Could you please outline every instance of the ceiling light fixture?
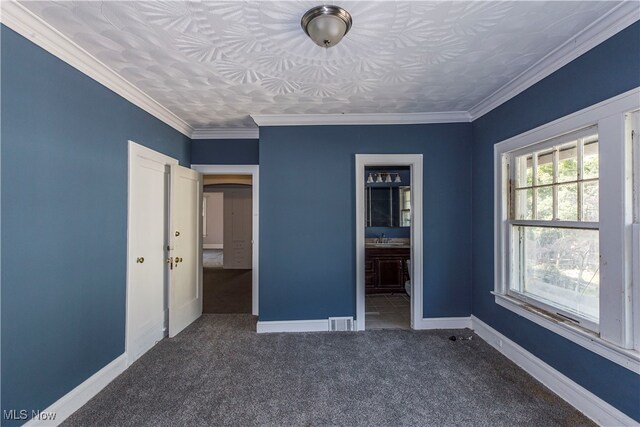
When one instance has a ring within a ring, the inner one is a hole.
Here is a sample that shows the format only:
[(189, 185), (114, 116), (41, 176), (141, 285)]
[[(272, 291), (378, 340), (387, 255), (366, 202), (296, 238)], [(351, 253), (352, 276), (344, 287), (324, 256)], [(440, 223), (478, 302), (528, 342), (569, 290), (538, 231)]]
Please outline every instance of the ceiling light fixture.
[(331, 5), (321, 5), (313, 8), (309, 10), (302, 16), (301, 25), (306, 34), (311, 38), (314, 43), (321, 47), (328, 48), (338, 44), (341, 40), (348, 32), (352, 25), (352, 19), (350, 14), (344, 9), (340, 7)]

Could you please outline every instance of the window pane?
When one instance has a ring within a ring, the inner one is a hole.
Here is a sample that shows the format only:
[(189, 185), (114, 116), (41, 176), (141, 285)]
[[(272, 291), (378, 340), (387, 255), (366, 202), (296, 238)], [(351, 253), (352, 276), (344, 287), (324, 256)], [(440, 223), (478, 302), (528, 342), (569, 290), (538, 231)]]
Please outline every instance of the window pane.
[(409, 227), (411, 224), (410, 211), (406, 210), (403, 210), (401, 213), (401, 226), (404, 227)]
[(573, 184), (568, 184), (558, 185), (558, 219), (568, 221), (578, 221), (578, 187), (577, 182)]
[(583, 221), (591, 221), (595, 222), (599, 221), (599, 183), (600, 182), (596, 181), (589, 182), (583, 183), (583, 202), (582, 207), (583, 211), (582, 216)]
[(577, 154), (577, 148), (576, 144), (560, 147), (559, 151), (558, 174), (558, 182), (576, 181), (578, 177), (577, 174), (578, 169)]
[(532, 186), (533, 178), (533, 158), (531, 154), (526, 156), (521, 156), (516, 159), (516, 187), (519, 188)]
[(570, 229), (516, 226), (514, 235), (522, 237), (514, 242), (514, 256), (521, 268), (520, 280), (511, 285), (513, 289), (551, 306), (556, 307), (595, 322), (599, 320), (599, 243), (598, 230)]
[(584, 147), (583, 168), (583, 179), (587, 179), (596, 178), (599, 176), (599, 145), (597, 141), (592, 143), (585, 143)]
[(537, 214), (535, 219), (542, 220), (553, 220), (553, 190), (551, 186), (536, 189), (537, 199)]
[(522, 190), (516, 190), (516, 219), (533, 219), (533, 210), (532, 201), (533, 189), (524, 189)]
[(545, 152), (541, 153), (538, 153), (537, 180), (537, 185), (546, 184), (551, 184), (553, 181), (553, 150)]

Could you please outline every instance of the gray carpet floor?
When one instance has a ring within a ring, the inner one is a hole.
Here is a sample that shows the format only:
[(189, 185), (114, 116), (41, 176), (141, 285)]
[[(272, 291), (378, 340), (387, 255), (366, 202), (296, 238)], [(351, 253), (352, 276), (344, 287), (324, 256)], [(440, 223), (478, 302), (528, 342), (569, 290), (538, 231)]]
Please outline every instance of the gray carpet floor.
[(349, 333), (255, 334), (255, 319), (250, 315), (204, 315), (174, 339), (164, 339), (66, 421), (65, 426), (195, 426), (214, 425), (237, 426), (402, 426), (566, 426), (593, 425), (590, 421), (476, 336), (471, 340), (448, 340), (451, 334), (471, 336), (471, 331), (430, 331), (384, 330)]

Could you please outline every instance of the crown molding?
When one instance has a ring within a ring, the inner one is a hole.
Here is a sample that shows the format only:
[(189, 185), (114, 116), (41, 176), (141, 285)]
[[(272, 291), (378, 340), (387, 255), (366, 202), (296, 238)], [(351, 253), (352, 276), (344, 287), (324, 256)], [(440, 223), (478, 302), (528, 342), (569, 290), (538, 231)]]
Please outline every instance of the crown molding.
[[(639, 20), (639, 6), (637, 1), (632, 0), (623, 2), (479, 103), (467, 111), (419, 113), (343, 114), (259, 114), (251, 116), (259, 126), (349, 125), (429, 124), (436, 123), (470, 122), (480, 117), (504, 103), (625, 28)], [(1, 0), (0, 5), (0, 22), (47, 51), (183, 134), (193, 139), (258, 139), (258, 129), (214, 128), (194, 129), (187, 123), (36, 15), (14, 0)]]
[(190, 137), (193, 131), (191, 126), (103, 63), (36, 15), (14, 0), (2, 0), (0, 4), (0, 22), (37, 45), (96, 81), (186, 136)]
[(379, 125), (402, 124), (422, 124), (441, 123), (470, 122), (471, 120), (469, 113), (465, 111), (452, 111), (450, 112), (414, 113), (385, 113), (363, 114), (260, 114), (251, 116), (258, 126), (297, 126), (320, 125)]
[(469, 110), (472, 121), (484, 115), (522, 92), (588, 51), (640, 19), (640, 6), (638, 1), (632, 0), (623, 2), (601, 17), (589, 26), (557, 48), (489, 96)]
[(191, 135), (191, 139), (259, 139), (259, 130), (258, 126), (253, 128), (198, 128), (194, 129)]

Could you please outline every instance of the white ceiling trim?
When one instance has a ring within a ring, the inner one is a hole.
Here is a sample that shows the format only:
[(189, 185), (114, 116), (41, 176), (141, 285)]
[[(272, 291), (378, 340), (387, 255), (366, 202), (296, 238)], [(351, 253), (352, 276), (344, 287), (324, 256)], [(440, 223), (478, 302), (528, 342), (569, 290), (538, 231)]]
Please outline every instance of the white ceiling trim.
[(575, 59), (640, 19), (638, 1), (625, 1), (553, 51), (485, 99), (469, 110), (472, 121), (484, 115), (527, 89)]
[(451, 112), (413, 113), (385, 113), (363, 114), (260, 114), (251, 116), (258, 126), (296, 126), (319, 125), (379, 125), (402, 124), (424, 124), (439, 123), (470, 122), (471, 120), (469, 113), (464, 111), (453, 111)]
[(259, 139), (259, 128), (255, 127), (256, 128), (198, 128), (194, 130), (191, 136), (191, 139)]
[(73, 67), (175, 129), (190, 138), (193, 131), (191, 126), (103, 63), (78, 45), (20, 4), (15, 1), (0, 1), (0, 22)]

